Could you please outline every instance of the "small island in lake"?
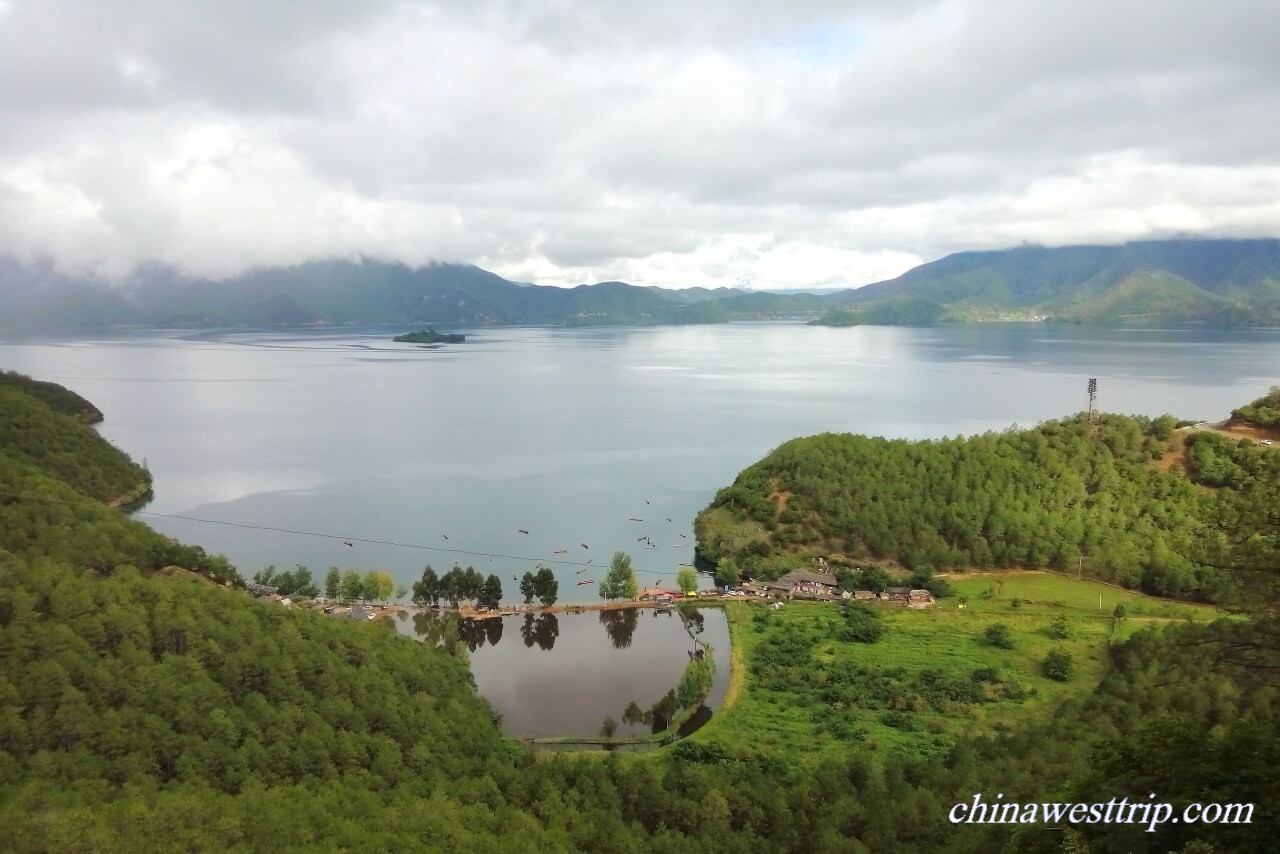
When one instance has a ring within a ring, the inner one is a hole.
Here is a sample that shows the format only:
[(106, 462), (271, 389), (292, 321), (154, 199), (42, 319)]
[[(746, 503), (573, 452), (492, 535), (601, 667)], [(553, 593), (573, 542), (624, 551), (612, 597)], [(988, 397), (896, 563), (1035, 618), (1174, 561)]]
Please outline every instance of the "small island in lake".
[(424, 330), (408, 333), (394, 337), (392, 341), (402, 343), (429, 344), (452, 343), (463, 343), (466, 335), (455, 333), (440, 333), (429, 327)]

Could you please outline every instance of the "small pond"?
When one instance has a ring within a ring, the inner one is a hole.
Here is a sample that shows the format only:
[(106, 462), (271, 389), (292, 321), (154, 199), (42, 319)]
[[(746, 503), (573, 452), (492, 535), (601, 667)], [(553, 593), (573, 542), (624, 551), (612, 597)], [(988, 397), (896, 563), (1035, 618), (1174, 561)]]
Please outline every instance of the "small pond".
[(396, 622), (401, 632), (429, 643), (442, 643), (451, 622), (456, 623), (459, 641), (468, 647), (471, 667), (479, 691), (503, 717), (504, 733), (516, 737), (598, 736), (607, 717), (617, 721), (616, 736), (647, 735), (654, 726), (623, 721), (623, 712), (632, 701), (646, 710), (677, 686), (691, 658), (704, 645), (710, 645), (716, 672), (705, 706), (690, 724), (701, 725), (720, 704), (729, 681), (730, 641), (724, 611), (712, 608), (663, 611), (641, 608), (571, 613), (540, 613), (470, 621), (437, 612), (403, 613)]

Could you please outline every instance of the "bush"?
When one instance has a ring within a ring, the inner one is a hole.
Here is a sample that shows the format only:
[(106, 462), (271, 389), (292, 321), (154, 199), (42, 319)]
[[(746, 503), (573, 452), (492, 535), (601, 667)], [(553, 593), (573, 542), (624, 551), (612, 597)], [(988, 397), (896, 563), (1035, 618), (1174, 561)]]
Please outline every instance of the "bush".
[(1070, 653), (1062, 649), (1055, 649), (1048, 654), (1043, 663), (1043, 670), (1046, 677), (1062, 682), (1069, 681), (1074, 674), (1074, 662)]
[(1014, 648), (1014, 643), (1011, 631), (1008, 626), (1002, 623), (997, 623), (989, 626), (986, 630), (984, 636), (988, 644), (1005, 649), (1010, 649)]
[(1056, 639), (1068, 639), (1071, 635), (1071, 627), (1069, 622), (1064, 615), (1059, 615), (1053, 621), (1049, 629), (1050, 636)]
[(839, 634), (839, 640), (846, 642), (854, 642), (870, 644), (875, 643), (883, 636), (885, 630), (878, 613), (867, 606), (858, 603), (848, 605), (845, 610), (846, 626)]
[(994, 684), (998, 684), (1003, 681), (997, 668), (988, 666), (975, 669), (971, 675), (971, 679), (976, 682), (984, 682)]

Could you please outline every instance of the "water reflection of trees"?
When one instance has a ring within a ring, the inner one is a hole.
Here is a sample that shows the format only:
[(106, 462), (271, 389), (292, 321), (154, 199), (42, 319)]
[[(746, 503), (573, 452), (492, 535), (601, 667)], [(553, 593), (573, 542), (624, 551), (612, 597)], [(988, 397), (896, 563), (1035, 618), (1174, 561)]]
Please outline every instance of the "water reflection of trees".
[(691, 637), (704, 631), (705, 625), (704, 615), (700, 609), (682, 606), (677, 609), (685, 626)]
[(458, 621), (458, 632), (459, 638), (466, 646), (469, 652), (473, 653), (486, 643), (486, 622), (493, 622), (489, 620), (479, 620), (464, 618)]
[(461, 645), (472, 653), (487, 644), (495, 647), (502, 638), (504, 626), (501, 618), (478, 620), (459, 617), (456, 613), (428, 610), (411, 615), (415, 634), (423, 644), (443, 647), (452, 654)]
[(485, 623), (486, 637), (490, 646), (496, 646), (502, 638), (504, 627), (504, 619), (500, 618), (491, 618), (483, 622)]
[(631, 645), (634, 633), (638, 623), (639, 610), (632, 608), (611, 610), (603, 610), (599, 612), (599, 618), (615, 649), (624, 649)]
[(412, 616), (415, 635), (426, 645), (442, 647), (451, 654), (455, 653), (461, 642), (457, 616), (451, 613), (436, 611), (421, 611)]
[(546, 612), (537, 615), (531, 614), (526, 614), (521, 628), (521, 635), (526, 647), (530, 648), (536, 644), (541, 650), (548, 651), (552, 649), (559, 634), (559, 622), (557, 616), (553, 613)]

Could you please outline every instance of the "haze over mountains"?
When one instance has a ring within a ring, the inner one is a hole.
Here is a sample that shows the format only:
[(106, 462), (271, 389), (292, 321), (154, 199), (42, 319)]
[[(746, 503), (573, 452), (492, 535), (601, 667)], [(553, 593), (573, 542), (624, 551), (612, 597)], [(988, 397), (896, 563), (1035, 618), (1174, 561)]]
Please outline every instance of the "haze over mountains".
[(1220, 240), (1187, 239), (1130, 243), (1116, 246), (1024, 247), (998, 251), (956, 253), (915, 268), (893, 280), (831, 293), (781, 293), (720, 288), (669, 289), (612, 282), (563, 288), (515, 283), (471, 265), (438, 263), (415, 269), (400, 264), (370, 260), (338, 260), (259, 270), (221, 281), (188, 278), (166, 267), (145, 267), (124, 283), (111, 286), (0, 258), (0, 331), (90, 331), (121, 327), (295, 327), (353, 324), (435, 324), (441, 326), (531, 325), (640, 325), (725, 322), (740, 319), (809, 318), (836, 325), (860, 323), (914, 324), (947, 321), (1038, 319), (1107, 324), (1194, 323), (1227, 326), (1280, 324), (1280, 239)]

